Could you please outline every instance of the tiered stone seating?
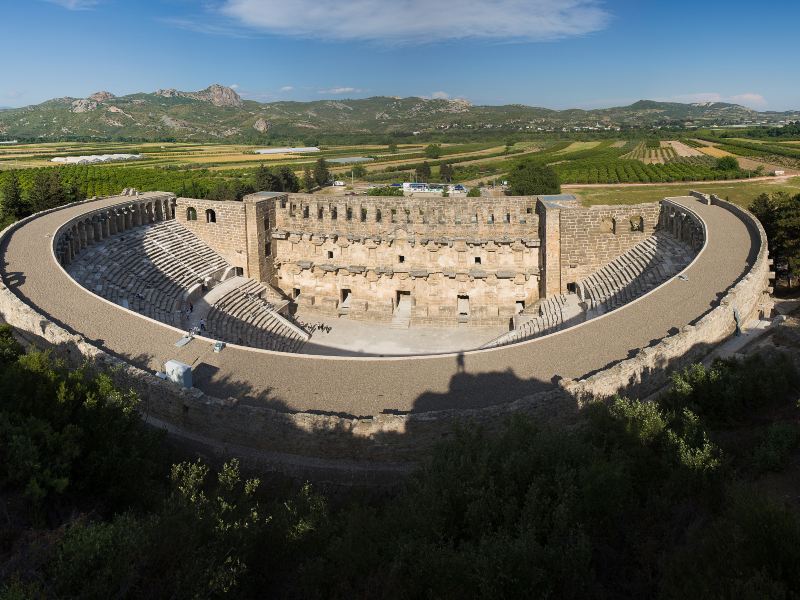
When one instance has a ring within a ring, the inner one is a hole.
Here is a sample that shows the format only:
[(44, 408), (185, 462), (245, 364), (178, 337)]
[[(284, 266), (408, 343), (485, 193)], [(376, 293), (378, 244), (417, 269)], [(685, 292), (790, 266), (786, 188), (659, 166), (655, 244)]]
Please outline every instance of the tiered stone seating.
[[(526, 321), (519, 317), (514, 329), (483, 345), (482, 348), (496, 347), (531, 339), (560, 330), (582, 320), (593, 318), (630, 302), (653, 289), (685, 268), (691, 260), (694, 254), (689, 247), (665, 231), (658, 231), (576, 285), (577, 294), (555, 295), (534, 306), (534, 316)], [(578, 305), (582, 301), (583, 309)]]
[(590, 316), (602, 314), (630, 302), (653, 289), (683, 269), (691, 260), (692, 254), (688, 247), (674, 238), (671, 234), (663, 231), (654, 234), (641, 242), (584, 280), (577, 283), (577, 293), (585, 303)]
[(226, 293), (210, 309), (207, 319), (207, 328), (210, 336), (223, 341), (270, 350), (289, 352), (297, 352), (310, 337), (306, 332), (280, 315), (275, 304), (269, 300), (271, 291), (265, 285), (249, 279), (242, 285)]
[[(488, 348), (506, 345), (552, 333), (561, 329), (577, 314), (577, 298), (572, 294), (567, 295), (559, 294), (546, 299), (535, 306), (531, 313), (523, 313), (518, 326), (514, 329), (482, 346), (482, 348)], [(533, 314), (528, 320), (523, 320), (527, 314)]]
[(152, 225), (148, 225), (129, 230), (83, 250), (69, 266), (69, 272), (77, 281), (100, 296), (162, 322), (179, 326), (183, 299), (190, 288), (228, 267), (228, 263), (176, 221), (165, 221)]

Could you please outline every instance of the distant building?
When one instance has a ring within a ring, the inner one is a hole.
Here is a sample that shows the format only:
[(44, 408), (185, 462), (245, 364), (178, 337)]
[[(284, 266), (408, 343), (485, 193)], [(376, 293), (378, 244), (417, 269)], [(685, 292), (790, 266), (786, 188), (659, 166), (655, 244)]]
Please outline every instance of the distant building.
[(133, 160), (138, 160), (142, 158), (142, 154), (105, 154), (103, 155), (69, 156), (61, 157), (55, 157), (51, 159), (51, 162), (63, 164), (91, 164), (111, 162)]
[(279, 148), (272, 148), (258, 149), (254, 151), (257, 154), (271, 154), (294, 153), (311, 153), (320, 152), (320, 148), (316, 147), (281, 147)]

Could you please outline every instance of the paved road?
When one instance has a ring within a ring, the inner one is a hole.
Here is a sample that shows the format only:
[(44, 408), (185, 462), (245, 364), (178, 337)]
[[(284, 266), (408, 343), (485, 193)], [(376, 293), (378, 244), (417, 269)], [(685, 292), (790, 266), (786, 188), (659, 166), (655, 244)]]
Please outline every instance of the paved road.
[(118, 308), (84, 290), (62, 271), (51, 255), (51, 236), (60, 225), (85, 210), (116, 204), (122, 199), (106, 199), (56, 212), (34, 220), (15, 231), (5, 247), (4, 281), (19, 295), (69, 329), (79, 332), (110, 352), (143, 367), (158, 371), (167, 359), (176, 359), (195, 366), (195, 386), (221, 398), (233, 396), (290, 410), (307, 410), (360, 416), (389, 411), (421, 411), (446, 408), (483, 406), (513, 399), (551, 386), (554, 374), (575, 379), (628, 357), (630, 353), (697, 319), (713, 307), (724, 290), (736, 283), (757, 249), (744, 223), (721, 207), (704, 205), (687, 196), (676, 201), (695, 210), (708, 223), (709, 239), (706, 249), (687, 272), (688, 281), (673, 279), (644, 298), (613, 313), (551, 336), (521, 344), (487, 351), (422, 358), (339, 358), (268, 353), (230, 347), (215, 355), (209, 343), (198, 339), (179, 349), (173, 344), (181, 335), (174, 330)]

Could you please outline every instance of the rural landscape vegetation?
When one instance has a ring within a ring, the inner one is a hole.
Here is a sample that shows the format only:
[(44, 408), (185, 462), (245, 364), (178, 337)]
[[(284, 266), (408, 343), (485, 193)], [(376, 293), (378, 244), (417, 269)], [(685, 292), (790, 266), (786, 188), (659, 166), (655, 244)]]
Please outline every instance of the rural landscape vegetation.
[[(137, 411), (142, 399), (113, 387), (108, 377), (89, 368), (72, 373), (45, 352), (24, 352), (8, 327), (0, 332), (2, 486), (4, 498), (2, 597), (251, 597), (262, 594), (292, 597), (538, 597), (789, 598), (800, 592), (800, 515), (796, 483), (800, 475), (797, 355), (782, 354), (697, 366), (675, 375), (669, 393), (654, 403), (626, 397), (588, 405), (577, 427), (563, 430), (525, 418), (512, 419), (499, 431), (488, 432), (465, 425), (400, 489), (390, 493), (361, 495), (242, 472), (237, 460), (219, 464), (187, 459), (142, 423)], [(440, 133), (435, 126), (417, 133), (301, 137), (267, 133), (259, 143), (223, 143), (212, 139), (110, 140), (84, 132), (84, 140), (42, 141), (32, 138), (0, 146), (0, 194), (5, 224), (40, 210), (133, 187), (141, 191), (164, 190), (183, 196), (235, 201), (256, 190), (334, 193), (333, 180), (342, 179), (345, 193), (399, 193), (391, 184), (413, 181), (467, 184), (471, 195), (573, 192), (587, 204), (633, 203), (694, 189), (716, 193), (756, 212), (768, 231), (781, 287), (790, 294), (800, 255), (800, 136), (798, 127), (690, 128), (669, 124), (596, 131)], [(118, 153), (142, 155), (130, 163), (53, 165), (54, 157)], [(318, 153), (255, 154), (257, 148), (317, 146)], [(795, 317), (782, 342), (795, 351), (800, 327)], [(213, 111), (205, 99), (183, 99)], [(371, 160), (341, 164), (336, 158)]]
[[(134, 188), (219, 201), (237, 201), (256, 191), (304, 192), (321, 196), (403, 196), (402, 183), (419, 182), (433, 186), (420, 197), (445, 198), (456, 193), (487, 198), (573, 193), (584, 206), (643, 203), (696, 191), (717, 195), (753, 212), (767, 232), (775, 277), (773, 295), (785, 314), (768, 335), (770, 343), (750, 353), (691, 366), (672, 374), (666, 389), (655, 397), (586, 398), (578, 416), (564, 423), (517, 415), (490, 429), (455, 419), (452, 432), (406, 479), (377, 489), (304, 481), (247, 467), (246, 457), (197, 455), (146, 423), (147, 399), (115, 385), (110, 373), (90, 362), (75, 370), (0, 321), (0, 600), (71, 598), (616, 598), (792, 600), (800, 593), (800, 111), (761, 111), (728, 101), (692, 102), (645, 100), (611, 108), (557, 110), (523, 105), (475, 105), (463, 99), (385, 96), (265, 102), (244, 98), (232, 87), (215, 84), (197, 92), (168, 89), (117, 96), (101, 91), (84, 98), (62, 97), (27, 106), (0, 109), (0, 230), (37, 212)], [(98, 163), (80, 158), (101, 155), (131, 155), (126, 159)]]

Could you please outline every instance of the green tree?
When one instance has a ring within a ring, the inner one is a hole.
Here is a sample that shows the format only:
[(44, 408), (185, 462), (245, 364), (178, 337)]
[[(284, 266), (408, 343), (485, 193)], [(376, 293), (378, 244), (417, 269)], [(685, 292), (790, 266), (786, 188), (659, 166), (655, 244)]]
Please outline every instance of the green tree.
[(37, 212), (49, 209), (65, 203), (66, 197), (64, 189), (61, 182), (60, 172), (56, 169), (39, 169), (34, 176), (28, 197), (28, 201), (33, 212)]
[(367, 174), (367, 170), (365, 166), (359, 164), (353, 166), (351, 170), (352, 176), (356, 178), (362, 178)]
[(369, 196), (395, 196), (400, 197), (405, 195), (401, 187), (385, 186), (383, 187), (379, 187), (373, 188), (369, 190)]
[(318, 186), (322, 186), (327, 185), (331, 178), (331, 174), (326, 161), (324, 158), (320, 158), (315, 163), (313, 171), (314, 180)]
[(762, 194), (751, 203), (750, 209), (761, 222), (769, 241), (770, 252), (774, 259), (777, 278), (786, 280), (788, 287), (792, 286), (794, 275), (800, 268), (800, 206), (800, 195), (792, 197), (784, 192), (778, 192), (772, 195)]
[(0, 324), (0, 366), (7, 365), (16, 361), (24, 352), (22, 347), (14, 337), (12, 328), (6, 324)]
[(448, 163), (444, 163), (440, 165), (440, 177), (441, 181), (446, 182), (451, 182), (455, 174), (455, 171), (452, 165)]
[(0, 188), (0, 195), (2, 202), (2, 215), (7, 218), (20, 219), (28, 214), (28, 208), (27, 204), (23, 199), (19, 178), (16, 171), (10, 171), (5, 177)]
[(256, 170), (255, 179), (255, 188), (259, 191), (273, 191), (278, 184), (277, 179), (272, 171), (268, 169), (262, 162)]
[(430, 144), (425, 148), (424, 153), (427, 158), (436, 159), (440, 158), (442, 154), (442, 148), (440, 144)]
[(37, 352), (21, 355), (6, 329), (0, 335), (0, 389), (4, 390), (0, 410), (0, 486), (21, 491), (35, 513), (53, 506), (67, 495), (90, 498), (111, 508), (146, 503), (153, 488), (152, 476), (160, 461), (160, 434), (145, 427), (137, 411), (139, 400), (133, 392), (116, 389), (109, 375), (93, 372), (88, 365), (78, 369), (67, 369), (63, 363), (52, 361), (48, 354)]
[(397, 153), (398, 149), (398, 147), (396, 143), (393, 142), (388, 145), (388, 152), (393, 153), (391, 154)]
[(481, 191), (479, 186), (472, 186), (469, 190), (467, 194), (467, 197), (480, 197), (481, 195)]
[(508, 191), (510, 195), (525, 195), (556, 194), (560, 193), (560, 185), (558, 176), (554, 170), (548, 166), (526, 161), (518, 163), (511, 171), (508, 176)]
[(261, 164), (256, 172), (255, 179), (255, 188), (259, 191), (288, 192), (293, 193), (298, 192), (300, 188), (300, 182), (292, 169), (288, 165), (270, 169)]
[(294, 193), (298, 192), (300, 188), (300, 182), (292, 169), (287, 166), (280, 166), (275, 172), (279, 185), (280, 189), (272, 191), (276, 191)]
[(733, 156), (724, 156), (717, 159), (715, 166), (716, 169), (722, 171), (737, 171), (740, 167), (737, 159)]
[(315, 186), (315, 182), (312, 173), (311, 169), (307, 166), (305, 166), (303, 174), (303, 187), (307, 192), (311, 192)]
[(417, 180), (424, 182), (431, 178), (431, 166), (426, 162), (424, 162), (415, 168), (415, 175)]

